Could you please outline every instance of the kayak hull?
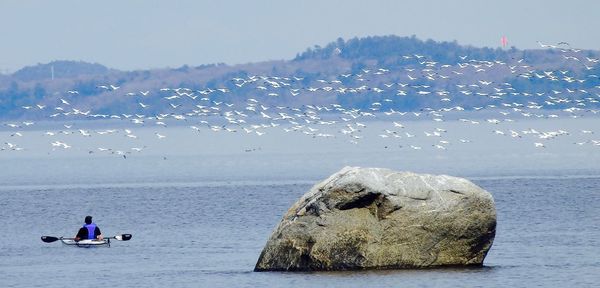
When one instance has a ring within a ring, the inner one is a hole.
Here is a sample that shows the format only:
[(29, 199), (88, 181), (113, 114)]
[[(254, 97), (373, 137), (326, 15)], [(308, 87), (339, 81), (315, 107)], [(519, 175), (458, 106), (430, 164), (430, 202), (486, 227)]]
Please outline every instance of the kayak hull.
[(101, 240), (95, 239), (88, 239), (84, 240), (76, 241), (73, 239), (60, 239), (63, 244), (67, 246), (77, 247), (81, 248), (85, 248), (106, 247), (110, 247), (110, 239), (105, 239)]

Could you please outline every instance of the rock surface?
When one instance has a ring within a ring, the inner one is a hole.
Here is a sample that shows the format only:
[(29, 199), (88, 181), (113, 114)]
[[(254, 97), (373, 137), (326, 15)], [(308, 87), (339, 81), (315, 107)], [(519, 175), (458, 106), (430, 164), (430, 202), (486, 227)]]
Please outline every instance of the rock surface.
[(303, 196), (288, 210), (266, 244), (255, 267), (255, 271), (293, 271), (415, 268), (455, 265), (481, 265), (495, 237), (496, 219), (495, 205), (491, 194), (465, 179), (442, 175), (438, 176), (373, 168), (346, 167), (315, 186)]

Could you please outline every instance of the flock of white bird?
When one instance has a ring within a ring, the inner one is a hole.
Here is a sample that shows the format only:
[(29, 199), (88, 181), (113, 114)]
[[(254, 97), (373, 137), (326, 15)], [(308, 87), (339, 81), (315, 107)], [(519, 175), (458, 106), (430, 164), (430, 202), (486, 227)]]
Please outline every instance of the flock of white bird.
[[(205, 135), (209, 139), (211, 133), (236, 133), (260, 137), (275, 128), (287, 133), (298, 133), (314, 138), (328, 138), (345, 139), (351, 143), (360, 144), (371, 121), (388, 122), (389, 127), (376, 133), (380, 138), (387, 138), (399, 147), (417, 150), (427, 149), (446, 150), (454, 143), (469, 143), (477, 139), (459, 139), (455, 141), (444, 138), (448, 131), (440, 126), (441, 122), (457, 120), (467, 125), (489, 125), (489, 132), (500, 137), (520, 138), (533, 147), (544, 148), (555, 138), (575, 136), (574, 145), (600, 147), (600, 141), (593, 130), (565, 131), (539, 131), (533, 128), (524, 130), (510, 129), (510, 124), (529, 118), (543, 119), (597, 117), (600, 100), (600, 86), (583, 85), (597, 81), (600, 76), (584, 72), (594, 69), (600, 60), (578, 50), (564, 47), (564, 44), (551, 45), (540, 43), (541, 48), (556, 49), (562, 53), (563, 63), (575, 68), (566, 70), (532, 67), (523, 59), (516, 59), (510, 63), (470, 59), (465, 55), (458, 64), (438, 63), (423, 55), (405, 55), (401, 57), (417, 64), (395, 71), (382, 67), (363, 68), (360, 72), (335, 75), (306, 84), (299, 76), (252, 75), (232, 79), (232, 88), (216, 87), (197, 90), (183, 87), (141, 91), (127, 91), (127, 87), (108, 84), (96, 87), (109, 93), (118, 93), (122, 97), (135, 97), (139, 107), (129, 113), (111, 115), (95, 113), (92, 109), (77, 106), (79, 92), (74, 90), (65, 91), (54, 103), (34, 103), (22, 109), (47, 112), (48, 120), (64, 122), (64, 129), (45, 131), (36, 130), (34, 121), (7, 122), (3, 125), (8, 132), (0, 151), (21, 151), (29, 148), (18, 140), (26, 133), (44, 133), (52, 150), (74, 148), (62, 136), (101, 137), (108, 135), (121, 135), (133, 141), (129, 150), (106, 147), (83, 147), (91, 153), (105, 153), (123, 156), (144, 150), (148, 146), (141, 142), (135, 131), (140, 127), (155, 127), (154, 137), (159, 140), (168, 137), (168, 125), (186, 125), (195, 134)], [(345, 95), (363, 96), (381, 100), (372, 101), (367, 109), (349, 108), (337, 103), (325, 105), (302, 105), (298, 107), (271, 105), (273, 97), (341, 97)], [(423, 107), (417, 111), (398, 111), (388, 107), (406, 96), (435, 97), (442, 108)], [(540, 83), (546, 81), (557, 84), (549, 91), (527, 91), (513, 87), (508, 80), (514, 77)], [(100, 129), (84, 129), (79, 119), (115, 119), (105, 124), (122, 128)], [(231, 103), (217, 101), (234, 89), (246, 89), (249, 95), (242, 101)], [(431, 122), (430, 130), (409, 133), (408, 126), (418, 119)], [(431, 137), (431, 146), (412, 145), (409, 139), (416, 137)], [(453, 93), (484, 105), (454, 104)], [(154, 105), (162, 105), (159, 110), (168, 112), (149, 115), (144, 112)], [(456, 89), (437, 89), (452, 86)], [(476, 118), (465, 116), (474, 115), (479, 111)], [(151, 97), (161, 97), (150, 102)]]

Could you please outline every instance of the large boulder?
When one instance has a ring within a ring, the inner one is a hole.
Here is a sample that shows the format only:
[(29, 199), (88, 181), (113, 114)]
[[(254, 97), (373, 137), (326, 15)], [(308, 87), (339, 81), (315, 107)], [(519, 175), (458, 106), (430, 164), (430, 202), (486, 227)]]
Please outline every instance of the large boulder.
[(293, 271), (415, 268), (455, 265), (482, 265), (485, 257), (492, 244), (495, 235), (496, 219), (495, 205), (491, 194), (466, 179), (442, 175), (438, 176), (394, 171), (386, 169), (346, 167), (314, 187), (297, 201), (286, 213), (266, 244), (255, 267), (255, 271)]

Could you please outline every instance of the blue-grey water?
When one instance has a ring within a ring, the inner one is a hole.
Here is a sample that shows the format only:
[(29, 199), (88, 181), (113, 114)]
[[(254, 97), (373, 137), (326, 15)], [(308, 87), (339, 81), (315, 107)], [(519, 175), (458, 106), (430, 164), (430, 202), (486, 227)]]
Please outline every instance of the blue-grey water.
[[(72, 150), (53, 150), (41, 133), (29, 132), (19, 144), (0, 130), (0, 138), (17, 143), (26, 151), (0, 151), (0, 287), (63, 287), (67, 285), (83, 285), (125, 287), (518, 287), (598, 287), (600, 277), (600, 147), (572, 144), (587, 135), (576, 134), (577, 129), (593, 129), (598, 120), (572, 122), (561, 122), (572, 134), (547, 142), (547, 148), (539, 149), (524, 140), (482, 134), (476, 139), (473, 131), (449, 130), (457, 140), (462, 133), (473, 136), (473, 143), (462, 145), (454, 141), (446, 152), (430, 148), (431, 144), (417, 138), (424, 150), (413, 150), (378, 139), (356, 145), (337, 140), (275, 135), (259, 137), (216, 134), (187, 136), (188, 130), (170, 128), (166, 142), (149, 141), (134, 144), (148, 146), (144, 152), (123, 157), (88, 152), (87, 139), (71, 139)], [(316, 182), (327, 177), (345, 165), (368, 166), (465, 176), (493, 194), (496, 204), (498, 222), (496, 238), (482, 268), (314, 273), (256, 273), (252, 271), (265, 242), (285, 211)], [(105, 235), (133, 233), (133, 240), (125, 242), (114, 241), (111, 248), (83, 249), (41, 242), (41, 235), (73, 236), (87, 214), (93, 216)], [(549, 124), (544, 123), (520, 123), (524, 127)], [(140, 138), (153, 132), (139, 131)], [(119, 145), (121, 137), (108, 143)], [(444, 123), (449, 129), (458, 124)]]
[[(596, 287), (600, 277), (600, 196), (600, 177), (577, 177), (515, 178), (485, 178), (473, 180), (494, 195), (498, 213), (497, 236), (483, 268), (323, 273), (254, 273), (252, 269), (266, 240), (286, 209), (311, 186), (306, 183), (252, 183), (133, 185), (114, 185), (10, 188), (2, 190), (2, 201), (0, 205), (0, 225), (3, 237), (0, 252), (0, 277), (3, 287), (62, 287), (76, 283), (92, 283), (99, 286), (132, 287), (399, 287)], [(87, 249), (64, 247), (58, 243), (45, 244), (39, 240), (40, 235), (73, 235), (86, 214), (93, 215), (105, 234), (133, 233), (134, 237), (128, 242), (113, 241), (112, 248)]]

